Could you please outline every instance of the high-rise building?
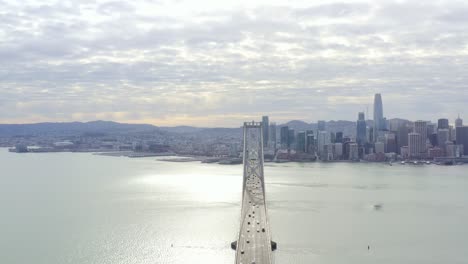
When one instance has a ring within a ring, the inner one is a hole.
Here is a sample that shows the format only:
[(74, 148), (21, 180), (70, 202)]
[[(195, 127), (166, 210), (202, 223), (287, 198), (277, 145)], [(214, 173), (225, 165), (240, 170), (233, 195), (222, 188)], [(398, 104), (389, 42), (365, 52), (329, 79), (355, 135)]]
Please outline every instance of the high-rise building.
[(463, 121), (460, 117), (459, 115), (455, 121), (455, 127), (462, 127), (463, 125)]
[(320, 131), (325, 131), (326, 129), (326, 122), (323, 120), (319, 120), (317, 124), (317, 130)]
[(451, 141), (455, 141), (456, 139), (456, 130), (451, 124), (449, 127), (449, 140)]
[(269, 127), (269, 138), (270, 146), (276, 149), (277, 135), (277, 130), (276, 123), (272, 122)]
[(349, 146), (349, 160), (359, 160), (359, 148), (357, 143), (350, 143)]
[(456, 144), (459, 145), (463, 145), (463, 152), (466, 156), (468, 153), (468, 126), (462, 126), (456, 128)]
[(395, 133), (391, 132), (385, 134), (385, 153), (397, 153), (397, 146), (396, 137)]
[(373, 136), (374, 142), (377, 141), (378, 135), (378, 131), (385, 129), (385, 121), (383, 115), (383, 107), (382, 98), (380, 93), (376, 93), (374, 97), (374, 138)]
[(341, 143), (335, 143), (334, 146), (334, 155), (335, 159), (342, 159), (343, 153), (343, 144)]
[[(408, 126), (406, 125), (404, 125), (398, 128), (397, 137), (397, 151), (401, 151), (401, 148), (405, 146), (408, 146), (408, 134), (411, 132)], [(400, 153), (401, 155), (401, 152)]]
[(437, 129), (437, 124), (436, 124), (429, 122), (427, 124), (427, 134), (428, 136), (434, 133), (436, 133)]
[(315, 139), (314, 132), (311, 130), (307, 130), (306, 133), (306, 152), (309, 153), (314, 153), (315, 147)]
[[(428, 122), (419, 120), (414, 123), (414, 132), (419, 134), (419, 145), (418, 150), (419, 148), (420, 153), (425, 153), (426, 151), (427, 131), (427, 123)], [(411, 155), (411, 150), (410, 153)]]
[(330, 141), (328, 136), (329, 134), (325, 131), (320, 131), (318, 132), (317, 145), (317, 153), (322, 159), (324, 156), (325, 146), (331, 142), (328, 141)]
[(445, 149), (445, 146), (448, 141), (450, 141), (450, 138), (449, 129), (438, 129), (437, 134), (437, 141), (438, 145), (440, 148)]
[(343, 143), (343, 132), (336, 132), (335, 137), (335, 143)]
[(288, 144), (289, 148), (295, 149), (294, 148), (296, 143), (295, 130), (293, 128), (289, 128), (288, 135)]
[(289, 148), (289, 127), (287, 126), (282, 126), (280, 130), (280, 138), (281, 148)]
[(428, 134), (428, 138), (430, 142), (432, 147), (434, 147), (439, 145), (438, 142), (438, 135), (437, 133), (433, 133), (429, 135)]
[(306, 132), (302, 131), (301, 131), (297, 133), (296, 146), (296, 150), (299, 152), (306, 152)]
[(419, 158), (421, 154), (421, 137), (419, 133), (415, 133), (413, 132), (408, 134), (408, 155), (413, 158), (417, 157)]
[(367, 142), (367, 127), (364, 114), (365, 113), (361, 112), (358, 114), (357, 127), (357, 135), (356, 137), (358, 145), (361, 146), (365, 145)]
[(269, 118), (268, 116), (264, 116), (262, 117), (263, 141), (263, 145), (264, 147), (268, 147), (269, 141)]
[(438, 119), (438, 129), (448, 129), (449, 127), (449, 123), (448, 119), (444, 118), (440, 118), (442, 119)]

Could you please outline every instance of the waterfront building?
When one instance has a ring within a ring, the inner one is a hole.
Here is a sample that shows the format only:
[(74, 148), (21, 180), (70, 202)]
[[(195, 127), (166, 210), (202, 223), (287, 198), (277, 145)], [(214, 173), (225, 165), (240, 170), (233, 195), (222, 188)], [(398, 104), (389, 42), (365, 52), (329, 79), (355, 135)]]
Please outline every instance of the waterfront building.
[(376, 142), (374, 145), (375, 153), (385, 153), (385, 143), (381, 142)]
[(386, 120), (384, 120), (383, 113), (383, 107), (382, 98), (380, 93), (376, 93), (374, 97), (374, 132), (373, 130), (374, 135), (373, 140), (374, 138), (374, 142), (376, 142), (378, 138), (378, 131), (383, 130), (385, 129), (386, 123), (385, 125)]
[(409, 158), (409, 147), (407, 146), (402, 146), (400, 150), (400, 154), (403, 159), (405, 159)]
[[(414, 123), (414, 132), (419, 134), (419, 144), (418, 148), (420, 152), (420, 154), (425, 153), (426, 153), (426, 149), (427, 133), (427, 122), (425, 121), (419, 120)], [(412, 153), (410, 152), (410, 154), (414, 154)], [(411, 151), (411, 146), (410, 149)]]
[(459, 145), (463, 145), (463, 152), (464, 154), (468, 154), (468, 126), (462, 126), (456, 128), (456, 144)]
[(445, 150), (439, 147), (433, 147), (428, 150), (428, 157), (432, 159), (440, 157), (444, 157), (445, 155)]
[(319, 157), (323, 158), (324, 156), (324, 154), (325, 146), (330, 143), (329, 140), (328, 133), (325, 131), (319, 131), (317, 141), (317, 153)]
[(269, 118), (268, 116), (264, 116), (262, 117), (262, 121), (263, 145), (264, 147), (268, 147), (269, 143)]
[(280, 130), (280, 138), (281, 148), (289, 148), (289, 127), (287, 126), (282, 126)]
[(300, 131), (299, 133), (298, 131), (296, 142), (297, 140), (296, 147), (296, 151), (301, 152), (306, 152), (306, 132), (302, 131)]
[(359, 160), (359, 148), (357, 143), (350, 143), (349, 146), (349, 160), (355, 160), (353, 161)]
[(408, 156), (412, 158), (419, 158), (421, 155), (421, 147), (422, 149), (421, 142), (421, 135), (418, 133), (413, 132), (408, 134)]
[(277, 128), (276, 123), (272, 122), (269, 127), (269, 142), (271, 143), (268, 145), (274, 149), (276, 149), (277, 139)]
[(322, 160), (331, 161), (335, 159), (334, 154), (334, 143), (328, 143), (330, 144), (326, 144), (323, 156), (325, 157), (323, 158), (322, 159)]
[(456, 157), (456, 148), (454, 143), (452, 142), (446, 142), (445, 147), (445, 153), (447, 157)]
[(367, 125), (365, 119), (364, 113), (362, 112), (361, 111), (358, 115), (358, 118), (356, 126), (356, 140), (359, 146), (362, 146), (366, 144), (367, 142)]
[(336, 160), (338, 160), (342, 159), (343, 155), (343, 144), (341, 143), (335, 143), (334, 146), (334, 156)]
[(449, 129), (449, 120), (446, 118), (440, 118), (442, 119), (438, 119), (438, 129)]

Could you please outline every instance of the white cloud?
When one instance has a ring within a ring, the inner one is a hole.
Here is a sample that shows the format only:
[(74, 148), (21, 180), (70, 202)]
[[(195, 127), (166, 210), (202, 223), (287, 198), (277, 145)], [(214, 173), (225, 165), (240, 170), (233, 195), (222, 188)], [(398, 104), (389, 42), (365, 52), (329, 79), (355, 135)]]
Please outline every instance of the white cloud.
[(464, 13), (468, 5), (460, 1), (404, 1), (331, 2), (327, 1), (213, 1), (148, 1), (3, 1), (0, 18), (0, 122), (23, 122), (53, 120), (89, 120), (105, 117), (119, 121), (148, 121), (167, 124), (213, 124), (234, 126), (244, 118), (269, 114), (278, 120), (301, 119), (312, 121), (319, 119), (355, 119), (356, 113), (372, 103), (373, 92), (383, 92), (386, 114), (390, 117), (406, 117), (416, 119), (436, 119), (441, 112), (450, 117), (467, 110), (462, 107), (468, 98), (468, 76), (466, 72), (468, 61), (468, 35)]

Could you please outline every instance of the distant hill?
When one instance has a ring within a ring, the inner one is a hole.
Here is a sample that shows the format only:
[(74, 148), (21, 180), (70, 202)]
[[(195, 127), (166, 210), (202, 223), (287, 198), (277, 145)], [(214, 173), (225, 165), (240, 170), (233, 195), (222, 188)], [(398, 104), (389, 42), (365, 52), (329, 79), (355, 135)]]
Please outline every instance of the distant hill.
[[(88, 122), (41, 123), (31, 124), (0, 124), (0, 136), (6, 137), (15, 136), (48, 135), (73, 135), (95, 133), (113, 134), (118, 133), (127, 133), (150, 132), (157, 131), (167, 133), (171, 133), (184, 134), (197, 137), (204, 138), (223, 136), (242, 137), (242, 128), (207, 128), (187, 126), (165, 127), (159, 127), (147, 124), (130, 124), (99, 120)], [(347, 134), (352, 135), (355, 133), (355, 122), (342, 120), (332, 121), (326, 122), (327, 130), (332, 131), (343, 131)], [(288, 126), (296, 131), (317, 130), (317, 123), (309, 123), (299, 120), (293, 120), (277, 126), (279, 131), (281, 126)], [(404, 119), (390, 119), (405, 121)]]
[(127, 124), (108, 121), (100, 121), (82, 122), (46, 123), (26, 124), (0, 124), (0, 136), (10, 136), (33, 135), (54, 135), (58, 134), (62, 135), (66, 134), (69, 135), (87, 133), (91, 133), (132, 132), (140, 132), (156, 130), (156, 126), (144, 124)]
[(176, 133), (194, 133), (199, 132), (207, 128), (192, 127), (190, 126), (177, 126), (175, 127), (159, 127), (160, 130)]
[(306, 123), (306, 122), (299, 120), (293, 120), (279, 126), (289, 126), (287, 127), (292, 128), (296, 131), (303, 131), (313, 129), (317, 128), (316, 127), (316, 125)]

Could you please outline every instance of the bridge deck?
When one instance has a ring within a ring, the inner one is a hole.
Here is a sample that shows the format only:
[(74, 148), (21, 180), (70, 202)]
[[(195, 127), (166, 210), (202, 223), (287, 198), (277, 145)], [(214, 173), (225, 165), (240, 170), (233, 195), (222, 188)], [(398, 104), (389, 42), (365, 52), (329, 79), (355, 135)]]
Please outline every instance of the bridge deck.
[(242, 264), (263, 263), (268, 264), (273, 263), (271, 251), (272, 252), (271, 238), (265, 201), (265, 189), (263, 173), (263, 154), (262, 131), (261, 123), (246, 123), (244, 126), (244, 169), (243, 192), (240, 230), (236, 248), (236, 264)]

